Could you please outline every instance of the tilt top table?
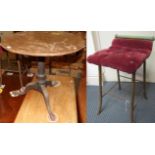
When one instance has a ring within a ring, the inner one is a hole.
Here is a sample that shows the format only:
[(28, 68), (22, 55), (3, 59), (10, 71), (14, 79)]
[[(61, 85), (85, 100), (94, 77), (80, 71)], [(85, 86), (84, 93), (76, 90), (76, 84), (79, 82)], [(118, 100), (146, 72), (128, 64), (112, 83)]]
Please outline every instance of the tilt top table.
[(42, 32), (38, 31), (40, 32), (21, 32), (13, 34), (8, 35), (3, 38), (1, 44), (2, 47), (9, 52), (21, 55), (31, 56), (35, 57), (39, 57), (38, 65), (37, 82), (32, 82), (23, 87), (19, 90), (14, 91), (10, 92), (11, 97), (15, 97), (26, 94), (27, 91), (33, 89), (38, 91), (43, 95), (47, 110), (51, 121), (56, 121), (57, 119), (56, 115), (53, 113), (50, 104), (48, 92), (46, 88), (48, 86), (57, 86), (61, 83), (58, 81), (47, 81), (45, 71), (45, 57), (48, 57), (61, 56), (75, 53), (79, 51), (85, 47), (85, 41), (79, 33), (73, 34), (74, 33), (55, 31), (57, 32), (48, 32), (44, 31)]

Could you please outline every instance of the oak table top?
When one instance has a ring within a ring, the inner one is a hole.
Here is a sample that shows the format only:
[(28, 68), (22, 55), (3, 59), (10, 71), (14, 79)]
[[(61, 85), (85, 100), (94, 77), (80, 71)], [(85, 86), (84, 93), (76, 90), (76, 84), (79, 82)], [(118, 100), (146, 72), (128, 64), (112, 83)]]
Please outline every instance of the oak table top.
[(36, 56), (46, 57), (49, 56), (51, 57), (56, 56), (61, 56), (71, 54), (77, 52), (85, 47), (85, 41), (79, 33), (73, 34), (74, 33), (55, 31), (56, 32), (50, 31), (49, 32), (45, 31), (31, 32), (27, 31), (29, 32), (20, 32), (12, 34), (10, 34), (2, 38), (1, 45), (4, 49), (12, 53), (19, 54), (19, 55)]

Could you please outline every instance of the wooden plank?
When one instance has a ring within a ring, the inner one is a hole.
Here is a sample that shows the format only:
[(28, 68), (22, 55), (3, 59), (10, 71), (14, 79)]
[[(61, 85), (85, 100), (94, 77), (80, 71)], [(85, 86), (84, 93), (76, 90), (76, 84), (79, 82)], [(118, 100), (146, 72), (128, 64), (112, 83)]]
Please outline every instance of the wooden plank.
[[(51, 104), (53, 112), (58, 116), (58, 121), (56, 121), (60, 123), (64, 122), (63, 123), (77, 122), (77, 111), (76, 102), (75, 89), (74, 82), (73, 78), (65, 76), (49, 76), (48, 79), (55, 80), (59, 80), (61, 83), (61, 85), (57, 87), (49, 87), (47, 88), (49, 93), (50, 99)], [(40, 123), (46, 122), (44, 123), (50, 122), (43, 98), (41, 94), (39, 92), (32, 90), (28, 92), (17, 115), (15, 122), (17, 123), (18, 122), (37, 123), (41, 122)]]

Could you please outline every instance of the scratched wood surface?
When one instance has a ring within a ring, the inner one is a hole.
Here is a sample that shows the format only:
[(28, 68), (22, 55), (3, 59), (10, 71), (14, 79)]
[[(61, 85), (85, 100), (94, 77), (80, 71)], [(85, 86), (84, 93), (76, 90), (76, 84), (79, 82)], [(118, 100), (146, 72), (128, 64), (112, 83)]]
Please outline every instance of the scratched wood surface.
[(79, 33), (74, 33), (55, 31), (57, 32), (48, 31), (50, 32), (46, 31), (31, 32), (27, 31), (28, 32), (20, 32), (7, 35), (2, 38), (2, 41), (0, 45), (6, 50), (13, 53), (22, 55), (35, 56), (41, 56), (45, 57), (50, 56), (61, 56), (70, 54), (75, 53), (84, 48), (85, 46), (85, 40), (81, 34)]
[[(61, 83), (61, 85), (57, 87), (48, 87), (48, 90), (50, 98), (50, 103), (52, 107), (53, 112), (58, 116), (58, 123), (76, 123), (77, 121), (77, 111), (76, 102), (75, 89), (74, 82), (73, 78), (65, 76), (49, 76), (48, 79), (59, 80)], [(22, 122), (29, 123), (46, 123), (50, 122), (43, 98), (41, 94), (39, 92), (32, 90), (28, 92), (23, 102), (15, 120), (16, 123)]]

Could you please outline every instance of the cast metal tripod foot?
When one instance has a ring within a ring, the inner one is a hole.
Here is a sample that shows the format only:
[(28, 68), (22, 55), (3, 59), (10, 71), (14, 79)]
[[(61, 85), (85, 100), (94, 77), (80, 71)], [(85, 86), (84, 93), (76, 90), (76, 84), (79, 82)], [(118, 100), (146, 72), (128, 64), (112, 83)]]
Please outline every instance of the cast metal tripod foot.
[(45, 103), (47, 111), (49, 115), (50, 120), (53, 122), (55, 122), (57, 119), (56, 115), (52, 112), (50, 103), (49, 99), (49, 95), (47, 89), (45, 88), (49, 86), (52, 87), (58, 87), (61, 83), (58, 81), (48, 81), (46, 77), (45, 70), (45, 62), (44, 64), (45, 58), (40, 58), (38, 62), (38, 69), (37, 78), (37, 82), (33, 82), (29, 83), (24, 87), (23, 87), (19, 90), (14, 91), (10, 92), (10, 95), (13, 97), (17, 97), (23, 95), (24, 95), (28, 92), (26, 91), (32, 90), (32, 89), (40, 92), (43, 96)]
[(48, 114), (48, 121), (51, 123), (55, 123), (59, 120), (57, 115), (54, 113), (53, 112), (53, 116), (52, 116)]
[(33, 89), (34, 90), (38, 91), (43, 95), (45, 103), (51, 122), (56, 122), (58, 120), (55, 114), (52, 112), (50, 103), (49, 99), (49, 95), (46, 87), (48, 86), (53, 87), (57, 87), (62, 83), (59, 81), (47, 81), (43, 84), (38, 83), (40, 82), (33, 82), (29, 83), (24, 87), (23, 87), (19, 90), (11, 91), (10, 94), (12, 97), (19, 97), (17, 96), (25, 95), (28, 91)]
[[(37, 82), (30, 82), (32, 83), (28, 83), (25, 87), (22, 87), (18, 90), (10, 91), (11, 98), (12, 97), (16, 97), (21, 96), (26, 94), (27, 92), (28, 91), (32, 89), (39, 91), (40, 91), (41, 84)], [(61, 85), (61, 82), (59, 81), (46, 81), (45, 86), (46, 86), (45, 89), (47, 86), (56, 87), (57, 87)]]
[(0, 84), (0, 88), (3, 89), (5, 88), (5, 85), (4, 84)]
[(21, 87), (21, 89), (12, 91), (10, 91), (10, 96), (13, 97), (17, 97), (23, 95), (25, 95), (25, 87)]

